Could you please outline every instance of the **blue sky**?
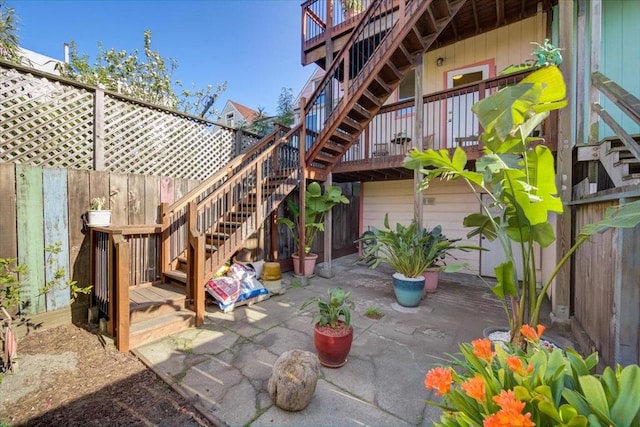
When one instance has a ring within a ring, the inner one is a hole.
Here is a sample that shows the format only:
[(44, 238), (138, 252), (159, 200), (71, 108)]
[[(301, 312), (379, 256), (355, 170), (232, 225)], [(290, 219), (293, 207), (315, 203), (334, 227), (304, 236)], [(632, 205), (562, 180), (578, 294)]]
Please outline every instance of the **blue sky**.
[(178, 67), (173, 77), (189, 88), (193, 82), (198, 88), (227, 81), (227, 90), (215, 105), (220, 111), (226, 100), (231, 99), (253, 108), (264, 106), (268, 114), (275, 114), (281, 87), (291, 87), (295, 98), (313, 71), (313, 64), (303, 68), (300, 61), (300, 37), (301, 1), (295, 0), (118, 0), (6, 0), (6, 4), (14, 8), (18, 17), (20, 43), (24, 48), (63, 60), (63, 43), (75, 41), (80, 52), (94, 56), (101, 41), (105, 49), (113, 48), (130, 51), (136, 48), (143, 51), (143, 32), (147, 29), (152, 30), (152, 48), (163, 56), (177, 59)]

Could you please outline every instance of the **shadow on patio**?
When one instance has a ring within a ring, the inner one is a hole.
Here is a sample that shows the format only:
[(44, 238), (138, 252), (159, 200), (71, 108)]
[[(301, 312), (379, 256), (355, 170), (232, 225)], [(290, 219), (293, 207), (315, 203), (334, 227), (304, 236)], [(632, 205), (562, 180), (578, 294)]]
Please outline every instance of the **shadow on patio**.
[[(431, 367), (443, 362), (446, 354), (458, 351), (458, 342), (481, 338), (484, 327), (505, 325), (504, 311), (487, 286), (474, 276), (461, 274), (442, 274), (437, 292), (427, 295), (416, 309), (397, 306), (391, 283), (391, 269), (383, 267), (373, 270), (353, 264), (355, 257), (349, 256), (333, 261), (334, 278), (326, 279), (316, 276), (304, 287), (290, 274), (282, 275), (287, 292), (254, 305), (240, 307), (225, 315), (214, 305), (208, 305), (205, 325), (201, 328), (188, 330), (138, 349), (134, 352), (161, 377), (193, 402), (206, 416), (222, 425), (325, 425), (429, 425), (439, 417), (439, 410), (424, 404), (423, 400), (431, 397), (424, 385), (424, 376)], [(273, 405), (267, 391), (267, 384), (273, 365), (280, 354), (288, 350), (299, 349), (315, 352), (310, 314), (299, 310), (303, 301), (313, 295), (325, 295), (328, 289), (338, 285), (352, 292), (354, 339), (347, 365), (337, 369), (323, 368), (312, 402), (301, 412), (286, 412)], [(549, 335), (562, 344), (573, 346), (564, 330), (545, 321), (550, 330)], [(369, 307), (374, 307), (385, 314), (380, 320), (372, 320), (364, 315)]]

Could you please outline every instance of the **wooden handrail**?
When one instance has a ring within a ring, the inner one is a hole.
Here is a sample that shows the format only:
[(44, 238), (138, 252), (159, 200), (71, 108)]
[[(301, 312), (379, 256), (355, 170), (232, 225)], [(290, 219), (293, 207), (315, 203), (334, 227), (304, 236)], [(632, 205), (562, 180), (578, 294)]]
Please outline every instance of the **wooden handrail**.
[(640, 100), (615, 82), (599, 72), (594, 72), (591, 77), (592, 83), (599, 91), (605, 95), (615, 104), (628, 116), (638, 124), (640, 125)]
[(606, 110), (604, 110), (600, 104), (594, 103), (592, 106), (592, 111), (599, 115), (602, 119), (616, 134), (627, 150), (629, 150), (637, 160), (640, 160), (640, 146), (622, 127)]
[(224, 178), (226, 178), (250, 156), (263, 148), (275, 139), (276, 135), (284, 129), (289, 129), (277, 124), (275, 129), (247, 151), (237, 156), (228, 163), (217, 172), (208, 178), (180, 199), (168, 207), (166, 211), (161, 214), (165, 215), (169, 215), (174, 213), (179, 210), (183, 209), (189, 202), (196, 199), (196, 197), (216, 183)]
[(140, 224), (138, 225), (119, 225), (91, 227), (93, 230), (98, 231), (112, 235), (115, 234), (119, 234), (125, 236), (144, 234), (156, 234), (162, 232), (162, 224)]
[(330, 79), (332, 79), (341, 63), (349, 53), (350, 48), (354, 43), (359, 32), (362, 29), (367, 25), (378, 5), (382, 3), (382, 0), (374, 0), (365, 12), (363, 12), (360, 21), (352, 31), (348, 39), (341, 50), (335, 58), (330, 66), (326, 71), (322, 79), (316, 87), (313, 93), (309, 98), (306, 104), (304, 114), (305, 118), (313, 106), (315, 102), (324, 90)]

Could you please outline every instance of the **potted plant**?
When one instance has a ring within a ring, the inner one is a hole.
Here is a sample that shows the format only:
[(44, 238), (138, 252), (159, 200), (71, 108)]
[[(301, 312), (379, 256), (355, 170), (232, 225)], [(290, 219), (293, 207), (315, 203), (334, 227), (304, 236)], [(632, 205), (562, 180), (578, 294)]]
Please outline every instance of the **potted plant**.
[(312, 297), (306, 300), (300, 308), (304, 309), (313, 303), (317, 304), (312, 320), (314, 327), (314, 343), (320, 363), (324, 366), (331, 368), (337, 368), (345, 365), (353, 339), (353, 328), (350, 324), (351, 314), (350, 310), (355, 306), (349, 299), (351, 294), (339, 287), (328, 290), (328, 298)]
[(348, 204), (349, 200), (342, 194), (342, 189), (337, 186), (328, 186), (323, 193), (320, 183), (312, 182), (307, 187), (305, 194), (304, 230), (300, 230), (300, 210), (298, 205), (291, 199), (287, 199), (287, 205), (293, 216), (293, 220), (283, 217), (278, 218), (278, 221), (286, 226), (292, 231), (294, 240), (299, 246), (301, 232), (304, 232), (304, 250), (305, 254), (304, 267), (301, 267), (301, 263), (297, 254), (292, 254), (294, 270), (295, 275), (312, 276), (315, 265), (318, 255), (310, 252), (312, 245), (319, 231), (324, 231), (324, 220), (326, 212), (330, 211), (336, 205), (341, 203)]
[(105, 197), (97, 197), (92, 199), (87, 212), (87, 225), (92, 226), (109, 226), (111, 218), (111, 211), (104, 209), (105, 203)]
[[(502, 300), (508, 320), (512, 343), (526, 347), (526, 343), (520, 332), (524, 324), (535, 325), (539, 323), (542, 304), (554, 278), (578, 247), (593, 235), (614, 227), (635, 227), (640, 221), (640, 201), (635, 202), (610, 210), (603, 221), (584, 227), (577, 236), (575, 243), (557, 264), (550, 275), (542, 282), (537, 276), (534, 246), (546, 247), (555, 241), (555, 233), (548, 219), (549, 212), (562, 213), (563, 205), (558, 195), (553, 153), (547, 146), (534, 144), (539, 138), (528, 137), (546, 118), (549, 112), (566, 106), (566, 89), (562, 74), (556, 66), (551, 65), (536, 70), (516, 85), (509, 86), (476, 103), (472, 108), (484, 130), (481, 139), (484, 144), (484, 155), (476, 161), (476, 171), (466, 170), (467, 160), (464, 150), (457, 148), (452, 156), (447, 149), (436, 151), (430, 149), (424, 152), (413, 149), (405, 161), (405, 167), (419, 170), (425, 175), (419, 189), (425, 189), (431, 180), (439, 178), (450, 180), (463, 179), (473, 191), (482, 211), (468, 215), (464, 220), (464, 225), (473, 228), (467, 236), (481, 235), (490, 240), (499, 240), (507, 260), (495, 268), (497, 283), (491, 290)], [(521, 257), (523, 269), (523, 280), (518, 280), (512, 244), (522, 246)], [(483, 199), (482, 193), (490, 196)]]
[(399, 304), (408, 307), (414, 307), (418, 305), (422, 297), (425, 283), (424, 271), (436, 262), (442, 254), (442, 250), (438, 249), (439, 245), (432, 244), (429, 250), (424, 250), (430, 240), (430, 234), (427, 230), (419, 231), (414, 220), (407, 226), (397, 223), (394, 230), (390, 227), (387, 213), (384, 219), (384, 229), (373, 228), (355, 242), (362, 243), (361, 259), (369, 259), (369, 268), (375, 268), (382, 262), (387, 263), (397, 271), (393, 275), (394, 293)]
[(479, 339), (460, 344), (460, 355), (450, 356), (451, 365), (432, 368), (425, 376), (424, 383), (427, 389), (435, 390), (435, 396), (441, 396), (440, 402), (429, 400), (425, 402), (443, 409), (439, 426), (467, 425), (480, 426), (572, 426), (579, 427), (608, 425), (617, 426), (636, 426), (640, 418), (640, 367), (634, 364), (623, 367), (619, 365), (614, 369), (607, 366), (601, 374), (591, 374), (598, 362), (597, 352), (585, 358), (571, 349), (548, 349), (540, 344), (540, 333), (544, 328), (537, 324), (535, 329), (526, 326), (521, 333), (530, 344), (527, 351), (494, 345), (487, 339)]
[(341, 4), (344, 18), (346, 20), (362, 12), (363, 6), (362, 0), (341, 0)]

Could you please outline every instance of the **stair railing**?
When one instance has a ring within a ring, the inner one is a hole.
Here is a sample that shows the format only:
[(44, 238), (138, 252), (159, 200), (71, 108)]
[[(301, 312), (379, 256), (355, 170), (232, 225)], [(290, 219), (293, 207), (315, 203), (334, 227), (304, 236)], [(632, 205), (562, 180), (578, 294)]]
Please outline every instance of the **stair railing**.
[(301, 126), (297, 126), (260, 153), (255, 152), (255, 157), (232, 175), (220, 186), (198, 202), (193, 200), (187, 205), (188, 255), (188, 264), (187, 281), (194, 303), (196, 315), (196, 325), (201, 325), (204, 317), (204, 287), (207, 279), (213, 277), (218, 269), (238, 250), (251, 235), (258, 231), (267, 216), (279, 206), (293, 189), (299, 184), (300, 172), (298, 153)]
[[(413, 0), (374, 0), (362, 15), (358, 24), (352, 32), (344, 47), (334, 59), (316, 89), (307, 102), (304, 115), (306, 122), (307, 129), (311, 131), (306, 139), (308, 158), (313, 154), (313, 148), (325, 135), (325, 129), (335, 122), (335, 117), (346, 108), (347, 104), (351, 99), (354, 103), (353, 95), (366, 79), (375, 65), (382, 58), (402, 29), (407, 16), (407, 12), (412, 12), (417, 2)], [(346, 133), (344, 138), (349, 138)]]
[(221, 186), (240, 169), (253, 160), (262, 152), (272, 146), (279, 140), (279, 136), (287, 129), (278, 125), (275, 129), (245, 153), (238, 156), (221, 169), (177, 201), (170, 205), (166, 203), (161, 204), (162, 241), (161, 274), (176, 268), (179, 256), (187, 249), (188, 243), (187, 216), (189, 203), (194, 202), (198, 203)]
[[(591, 83), (593, 87), (606, 96), (627, 116), (640, 125), (640, 100), (632, 94), (598, 71), (591, 74)], [(615, 133), (628, 150), (633, 154), (636, 159), (640, 160), (640, 146), (634, 139), (598, 102), (594, 102), (591, 107), (591, 111), (597, 114)], [(599, 139), (597, 135), (591, 135), (595, 140)]]

